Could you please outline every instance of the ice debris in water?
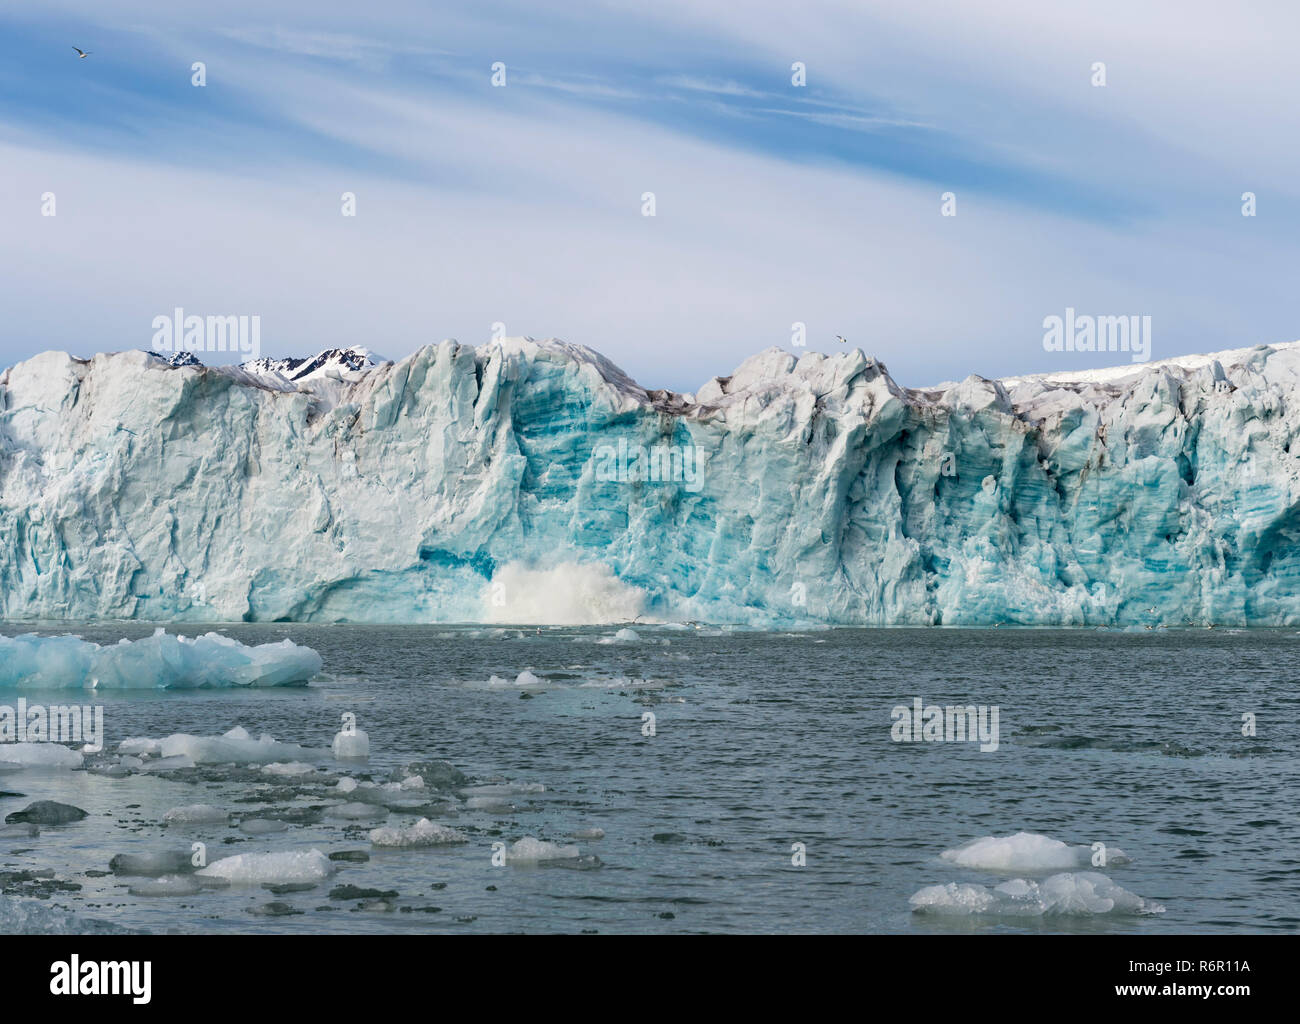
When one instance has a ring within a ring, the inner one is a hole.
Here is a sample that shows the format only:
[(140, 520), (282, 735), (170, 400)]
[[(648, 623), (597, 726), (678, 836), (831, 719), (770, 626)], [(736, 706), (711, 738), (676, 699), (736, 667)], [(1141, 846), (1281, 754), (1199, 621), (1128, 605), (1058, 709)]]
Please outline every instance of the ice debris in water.
[[(986, 836), (941, 853), (942, 859), (964, 867), (994, 872), (1049, 872), (1093, 865), (1094, 849), (1088, 845), (1070, 845), (1043, 835), (1021, 832), (1005, 837)], [(1120, 848), (1104, 845), (1105, 865), (1130, 863), (1130, 858)]]
[(465, 843), (469, 841), (469, 837), (455, 829), (432, 822), (426, 818), (422, 818), (413, 825), (406, 828), (384, 827), (372, 830), (368, 835), (372, 844), (383, 847), (415, 847)]
[(580, 856), (580, 849), (574, 845), (561, 845), (530, 836), (526, 836), (512, 844), (507, 853), (507, 860), (519, 862), (538, 862), (576, 858)]
[(43, 901), (11, 898), (0, 896), (0, 934), (10, 935), (17, 934), (83, 935), (92, 934), (130, 934), (130, 930), (110, 923), (88, 918), (81, 918), (47, 906)]
[(353, 729), (349, 731), (345, 730), (336, 734), (333, 740), (332, 749), (333, 755), (336, 760), (368, 760), (370, 750), (368, 734), (364, 731), (359, 729)]
[(324, 757), (327, 752), (302, 747), (296, 744), (276, 742), (269, 734), (263, 734), (255, 741), (243, 727), (235, 727), (221, 736), (196, 736), (185, 734), (176, 734), (160, 740), (129, 739), (119, 746), (119, 753), (145, 753), (160, 754), (163, 758), (186, 757), (196, 764), (230, 763), (243, 764), (270, 764), (276, 762), (300, 762), (307, 758)]
[(128, 894), (138, 897), (177, 897), (195, 895), (203, 890), (203, 885), (192, 876), (182, 875), (165, 875), (148, 881), (138, 882), (128, 887)]
[(196, 873), (200, 876), (225, 880), (233, 884), (248, 885), (268, 883), (304, 883), (321, 881), (334, 873), (334, 866), (324, 854), (314, 848), (307, 852), (293, 851), (237, 855), (221, 859)]
[(127, 738), (118, 744), (118, 753), (123, 755), (144, 756), (154, 756), (159, 754), (161, 747), (161, 740), (146, 738)]
[(186, 754), (176, 754), (157, 759), (141, 762), (137, 770), (144, 773), (163, 772), (196, 767), (196, 761)]
[(982, 885), (951, 883), (926, 887), (914, 894), (909, 901), (914, 912), (953, 916), (977, 915), (996, 916), (1035, 916), (1124, 914), (1135, 915), (1164, 913), (1164, 907), (1155, 901), (1145, 899), (1119, 886), (1104, 875), (1094, 872), (1064, 872), (1052, 875), (1041, 882), (1017, 878), (991, 888)]
[(102, 647), (74, 636), (43, 637), (33, 634), (0, 638), (0, 687), (20, 686), (31, 689), (108, 688), (119, 689), (261, 687), (304, 684), (322, 669), (321, 657), (311, 648), (297, 646), (288, 640), (251, 647), (213, 632), (192, 639), (167, 633), (161, 627), (150, 637)]
[(494, 688), (514, 686), (523, 687), (534, 687), (543, 685), (545, 681), (529, 670), (525, 669), (517, 675), (513, 683), (506, 679), (493, 674), (489, 679), (488, 686)]
[(275, 762), (266, 765), (261, 769), (263, 773), (278, 776), (300, 776), (313, 773), (316, 769), (313, 765), (302, 762), (291, 762), (285, 763)]
[(28, 768), (78, 768), (83, 765), (84, 759), (81, 753), (55, 743), (41, 742), (22, 742), (0, 744), (0, 761)]

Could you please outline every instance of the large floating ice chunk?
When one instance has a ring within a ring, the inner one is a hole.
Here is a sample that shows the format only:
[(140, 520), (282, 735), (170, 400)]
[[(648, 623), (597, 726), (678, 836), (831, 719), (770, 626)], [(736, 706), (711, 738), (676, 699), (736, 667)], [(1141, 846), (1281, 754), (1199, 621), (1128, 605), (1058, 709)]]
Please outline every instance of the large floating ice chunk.
[(943, 859), (964, 867), (995, 872), (1051, 872), (1092, 865), (1097, 857), (1104, 856), (1104, 863), (1099, 861), (1097, 866), (1128, 863), (1129, 859), (1121, 849), (1103, 844), (1096, 849), (1089, 845), (1070, 845), (1043, 835), (1020, 832), (1006, 837), (983, 837), (941, 854)]
[(291, 743), (278, 742), (268, 734), (263, 734), (255, 741), (243, 727), (237, 727), (220, 736), (197, 736), (186, 734), (175, 734), (160, 741), (159, 751), (164, 758), (186, 756), (197, 764), (209, 763), (270, 764), (276, 762), (302, 762), (310, 758), (320, 758), (327, 755), (326, 751), (307, 748)]
[(0, 743), (0, 763), (14, 764), (29, 768), (80, 768), (85, 760), (82, 754), (69, 748), (55, 743), (42, 742), (36, 743)]
[(175, 689), (303, 685), (323, 667), (319, 655), (311, 649), (298, 646), (287, 640), (250, 647), (216, 633), (208, 633), (193, 639), (166, 633), (161, 627), (151, 637), (101, 647), (74, 636), (41, 637), (31, 633), (12, 638), (0, 636), (0, 686), (30, 689), (100, 688), (105, 689)]
[(1109, 914), (1130, 915), (1164, 913), (1164, 907), (1155, 901), (1144, 899), (1116, 884), (1104, 875), (1094, 872), (1065, 872), (1052, 875), (1040, 883), (1018, 878), (992, 888), (976, 884), (950, 883), (923, 888), (908, 900), (914, 912), (953, 916), (983, 915), (994, 916), (1085, 916)]
[(197, 872), (202, 877), (224, 879), (232, 884), (249, 885), (268, 883), (305, 883), (321, 881), (334, 873), (334, 866), (327, 856), (314, 848), (307, 852), (293, 851), (270, 853), (236, 855), (219, 860)]

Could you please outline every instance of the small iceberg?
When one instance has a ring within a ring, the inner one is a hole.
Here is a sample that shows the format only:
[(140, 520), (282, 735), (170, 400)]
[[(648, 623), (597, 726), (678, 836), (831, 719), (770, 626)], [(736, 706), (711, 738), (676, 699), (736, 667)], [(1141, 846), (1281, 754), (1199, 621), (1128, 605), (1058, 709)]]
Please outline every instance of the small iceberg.
[(142, 771), (173, 758), (184, 758), (196, 765), (220, 763), (278, 765), (270, 774), (282, 774), (287, 766), (293, 774), (312, 767), (303, 761), (327, 757), (329, 751), (307, 748), (291, 743), (278, 742), (267, 733), (256, 739), (245, 729), (238, 726), (219, 736), (198, 736), (187, 734), (176, 734), (157, 741), (137, 738), (124, 741), (118, 753), (126, 753), (125, 746), (134, 751), (148, 750), (160, 756), (161, 762), (143, 762)]
[(181, 689), (304, 685), (322, 669), (319, 653), (288, 641), (250, 646), (213, 632), (194, 638), (169, 634), (159, 627), (151, 637), (102, 646), (71, 635), (44, 637), (32, 634), (0, 638), (0, 687), (53, 690), (74, 689)]

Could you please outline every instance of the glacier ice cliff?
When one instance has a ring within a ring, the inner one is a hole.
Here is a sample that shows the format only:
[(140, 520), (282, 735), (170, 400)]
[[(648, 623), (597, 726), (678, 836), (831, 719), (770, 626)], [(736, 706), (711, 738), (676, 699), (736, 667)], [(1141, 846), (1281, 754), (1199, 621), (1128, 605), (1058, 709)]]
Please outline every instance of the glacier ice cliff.
[(83, 360), (47, 352), (0, 374), (0, 619), (598, 622), (644, 617), (774, 625), (802, 622), (860, 624), (1275, 625), (1300, 623), (1300, 450), (1300, 343), (1087, 372), (904, 389), (862, 352), (796, 356), (770, 348), (692, 395), (643, 389), (595, 351), (558, 342), (505, 339), (476, 348), (447, 341), (392, 364), (353, 360), (294, 380), (275, 365), (209, 368), (127, 351)]

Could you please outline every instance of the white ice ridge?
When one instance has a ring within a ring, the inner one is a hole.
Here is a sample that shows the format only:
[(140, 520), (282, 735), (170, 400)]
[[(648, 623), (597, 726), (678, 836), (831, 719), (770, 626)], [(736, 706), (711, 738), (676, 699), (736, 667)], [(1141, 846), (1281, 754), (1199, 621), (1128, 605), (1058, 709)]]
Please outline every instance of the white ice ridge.
[(159, 628), (149, 637), (102, 647), (72, 635), (45, 637), (32, 634), (0, 638), (0, 688), (21, 686), (26, 689), (173, 689), (302, 685), (321, 670), (322, 661), (316, 652), (288, 641), (249, 646), (213, 632), (192, 639), (170, 634)]
[(780, 624), (1297, 625), (1300, 617), (1300, 423), (1300, 342), (1119, 367), (907, 389), (860, 351), (798, 356), (770, 348), (689, 395), (644, 389), (590, 348), (516, 338), (473, 347), (447, 341), (393, 363), (327, 354), (318, 366), (202, 368), (126, 351), (85, 360), (45, 352), (0, 375), (0, 619), (572, 623), (664, 620)]
[(1005, 837), (983, 837), (942, 853), (941, 858), (963, 867), (994, 872), (1012, 872), (1045, 873), (1092, 865), (1095, 857), (1103, 854), (1106, 865), (1129, 863), (1130, 859), (1121, 849), (1103, 843), (1096, 851), (1091, 844), (1073, 846), (1043, 835), (1021, 832)]
[(991, 916), (1050, 916), (1135, 915), (1164, 913), (1164, 907), (1155, 901), (1144, 899), (1114, 883), (1104, 875), (1094, 872), (1065, 872), (1052, 875), (1040, 883), (1018, 878), (991, 888), (982, 885), (951, 883), (926, 887), (914, 894), (909, 901), (914, 912), (952, 916), (986, 915)]
[[(184, 758), (195, 764), (279, 764), (278, 774), (290, 774), (312, 768), (303, 759), (321, 759), (329, 756), (329, 751), (312, 749), (292, 743), (279, 742), (265, 732), (255, 740), (246, 729), (237, 726), (220, 736), (198, 736), (187, 734), (175, 734), (159, 740), (133, 738), (123, 741), (118, 748), (118, 754), (154, 754), (164, 759)], [(292, 772), (284, 772), (285, 762), (292, 766)]]

